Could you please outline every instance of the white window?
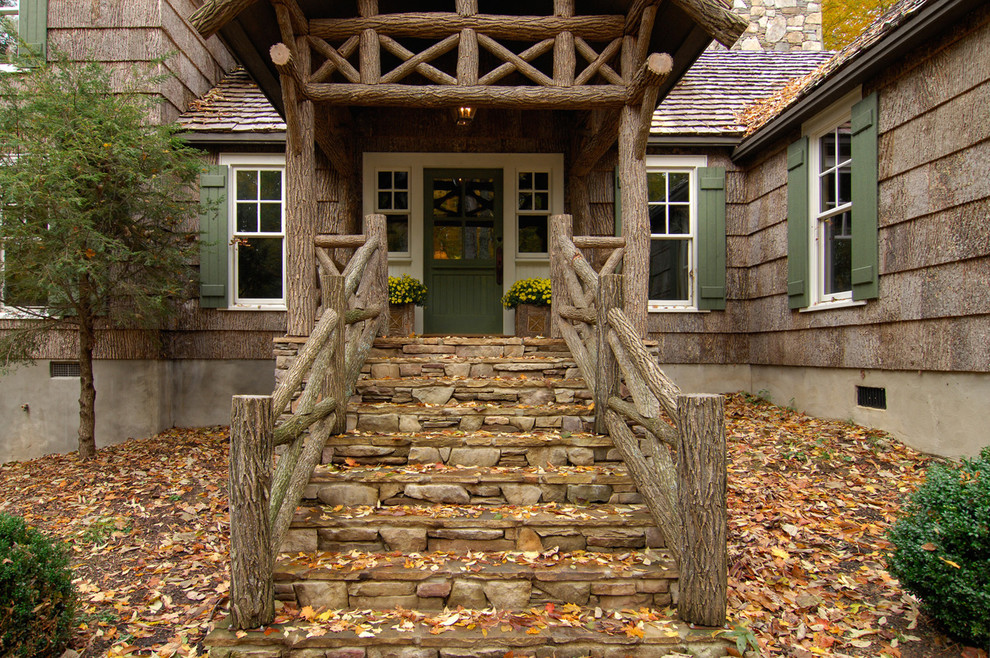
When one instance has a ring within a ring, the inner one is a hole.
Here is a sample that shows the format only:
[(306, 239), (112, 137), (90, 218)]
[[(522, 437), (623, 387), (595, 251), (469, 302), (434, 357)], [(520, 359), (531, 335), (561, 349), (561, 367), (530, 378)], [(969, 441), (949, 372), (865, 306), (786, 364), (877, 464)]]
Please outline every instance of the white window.
[(845, 305), (852, 302), (852, 214), (854, 201), (852, 191), (853, 176), (851, 115), (853, 106), (861, 100), (861, 90), (857, 89), (828, 108), (812, 121), (804, 125), (803, 130), (808, 137), (808, 256), (810, 306), (826, 308), (834, 304)]
[(548, 171), (520, 171), (517, 180), (517, 196), (518, 200), (517, 213), (518, 226), (517, 249), (518, 255), (522, 257), (548, 257), (548, 230), (550, 199), (550, 175)]
[(9, 62), (17, 52), (17, 36), (19, 8), (19, 0), (0, 0), (0, 62)]
[(691, 309), (697, 308), (696, 295), (697, 227), (697, 168), (707, 165), (706, 158), (657, 157), (648, 158), (647, 195), (651, 234), (648, 289), (649, 307), (651, 311)]
[(261, 157), (256, 161), (239, 156), (230, 165), (230, 184), (228, 188), (228, 206), (230, 221), (230, 286), (233, 307), (283, 309), (285, 285), (285, 203), (284, 166), (280, 160)]
[(408, 170), (378, 170), (376, 176), (375, 212), (385, 215), (388, 251), (391, 256), (408, 257), (410, 252), (410, 176)]

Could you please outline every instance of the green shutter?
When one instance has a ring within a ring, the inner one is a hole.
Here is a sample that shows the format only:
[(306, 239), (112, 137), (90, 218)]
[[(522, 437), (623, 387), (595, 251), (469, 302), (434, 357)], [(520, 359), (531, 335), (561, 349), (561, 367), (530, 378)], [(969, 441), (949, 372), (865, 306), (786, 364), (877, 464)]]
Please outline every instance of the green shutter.
[(788, 272), (787, 283), (788, 304), (791, 309), (807, 307), (809, 303), (809, 210), (808, 138), (806, 136), (788, 146), (787, 157), (788, 178), (787, 187)]
[(46, 54), (48, 20), (48, 0), (21, 0), (18, 15), (18, 26), (19, 36), (23, 44), (29, 49), (30, 53), (20, 53), (24, 55), (35, 54), (44, 58)]
[(200, 210), (200, 305), (203, 308), (225, 308), (227, 303), (228, 206), (226, 200), (228, 173), (228, 167), (220, 165), (204, 167), (200, 180), (201, 203)]
[(877, 148), (878, 135), (877, 93), (874, 93), (853, 106), (851, 116), (852, 148), (852, 270), (853, 299), (858, 300), (875, 299), (878, 295), (878, 154)]
[(698, 308), (706, 310), (724, 310), (726, 291), (726, 214), (725, 169), (721, 167), (698, 168), (698, 261), (699, 293)]

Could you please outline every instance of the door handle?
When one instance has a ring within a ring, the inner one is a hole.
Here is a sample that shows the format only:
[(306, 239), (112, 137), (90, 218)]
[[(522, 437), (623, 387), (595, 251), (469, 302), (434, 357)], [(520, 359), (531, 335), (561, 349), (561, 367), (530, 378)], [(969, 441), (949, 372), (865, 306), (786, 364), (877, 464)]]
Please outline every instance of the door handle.
[(501, 286), (503, 283), (504, 250), (500, 242), (496, 248), (495, 255), (496, 279), (496, 283)]

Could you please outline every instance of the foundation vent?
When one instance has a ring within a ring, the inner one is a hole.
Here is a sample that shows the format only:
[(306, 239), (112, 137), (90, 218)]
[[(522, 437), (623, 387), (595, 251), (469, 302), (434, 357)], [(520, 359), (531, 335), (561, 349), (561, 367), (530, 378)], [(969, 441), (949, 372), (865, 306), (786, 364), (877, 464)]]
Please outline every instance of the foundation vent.
[(857, 386), (857, 403), (859, 406), (879, 409), (887, 409), (886, 392), (885, 388), (879, 387), (873, 387)]
[(52, 361), (50, 364), (50, 378), (80, 378), (80, 366), (78, 362), (58, 362)]

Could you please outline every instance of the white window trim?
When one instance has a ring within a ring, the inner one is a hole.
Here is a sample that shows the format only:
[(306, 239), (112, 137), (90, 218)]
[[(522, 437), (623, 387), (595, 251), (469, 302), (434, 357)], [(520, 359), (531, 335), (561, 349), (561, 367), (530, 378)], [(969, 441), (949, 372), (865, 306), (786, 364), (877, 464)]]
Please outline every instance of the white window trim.
[(412, 181), (412, 174), (409, 167), (404, 166), (392, 167), (383, 166), (374, 169), (374, 192), (373, 204), (375, 209), (375, 213), (386, 215), (405, 215), (407, 222), (407, 250), (398, 252), (388, 251), (388, 258), (391, 260), (408, 261), (412, 259), (411, 249), (412, 243), (411, 237), (412, 221), (412, 191), (407, 187), (407, 207), (404, 211), (390, 210), (383, 210), (378, 207), (378, 174), (381, 172), (405, 172), (407, 175), (407, 185), (411, 187)]
[[(286, 246), (285, 221), (286, 197), (285, 158), (284, 154), (220, 154), (219, 164), (228, 166), (226, 203), (228, 214), (227, 230), (228, 246), (228, 271), (227, 275), (228, 295), (228, 310), (239, 311), (249, 310), (276, 311), (287, 311), (285, 298), (286, 288)], [(282, 188), (283, 229), (282, 256), (282, 285), (283, 297), (279, 300), (237, 299), (236, 246), (232, 243), (235, 232), (236, 208), (235, 171), (239, 169), (253, 169), (281, 169), (283, 173)]]
[(688, 173), (691, 197), (690, 210), (690, 223), (691, 247), (689, 255), (689, 277), (690, 299), (681, 301), (663, 300), (649, 300), (647, 311), (653, 313), (706, 313), (697, 307), (698, 291), (697, 263), (698, 255), (698, 194), (697, 169), (708, 166), (708, 156), (671, 156), (653, 155), (646, 158), (647, 173), (663, 171), (668, 172)]
[[(526, 210), (520, 210), (518, 201), (520, 193), (519, 184), (519, 176), (524, 173), (529, 173), (533, 174), (544, 173), (548, 175), (548, 185), (546, 191), (551, 198), (554, 187), (554, 171), (545, 167), (519, 167), (515, 173), (512, 185), (514, 190), (514, 197), (516, 201), (514, 208), (516, 232), (515, 239), (516, 243), (515, 252), (515, 257), (517, 261), (549, 262), (549, 251), (543, 252), (519, 252), (519, 218), (527, 216), (541, 216), (546, 213), (548, 234), (547, 238), (549, 250), (550, 230), (550, 207), (546, 211)], [(527, 190), (534, 193), (543, 190)]]
[[(808, 258), (809, 268), (808, 288), (810, 304), (801, 311), (828, 310), (862, 305), (866, 302), (853, 301), (852, 290), (827, 295), (823, 293), (822, 246), (819, 241), (820, 190), (819, 181), (819, 166), (820, 162), (819, 139), (850, 119), (853, 105), (862, 100), (862, 88), (858, 87), (841, 98), (802, 126), (803, 134), (808, 135), (808, 195), (809, 205), (808, 212), (809, 230)], [(856, 203), (854, 198), (849, 207)]]

